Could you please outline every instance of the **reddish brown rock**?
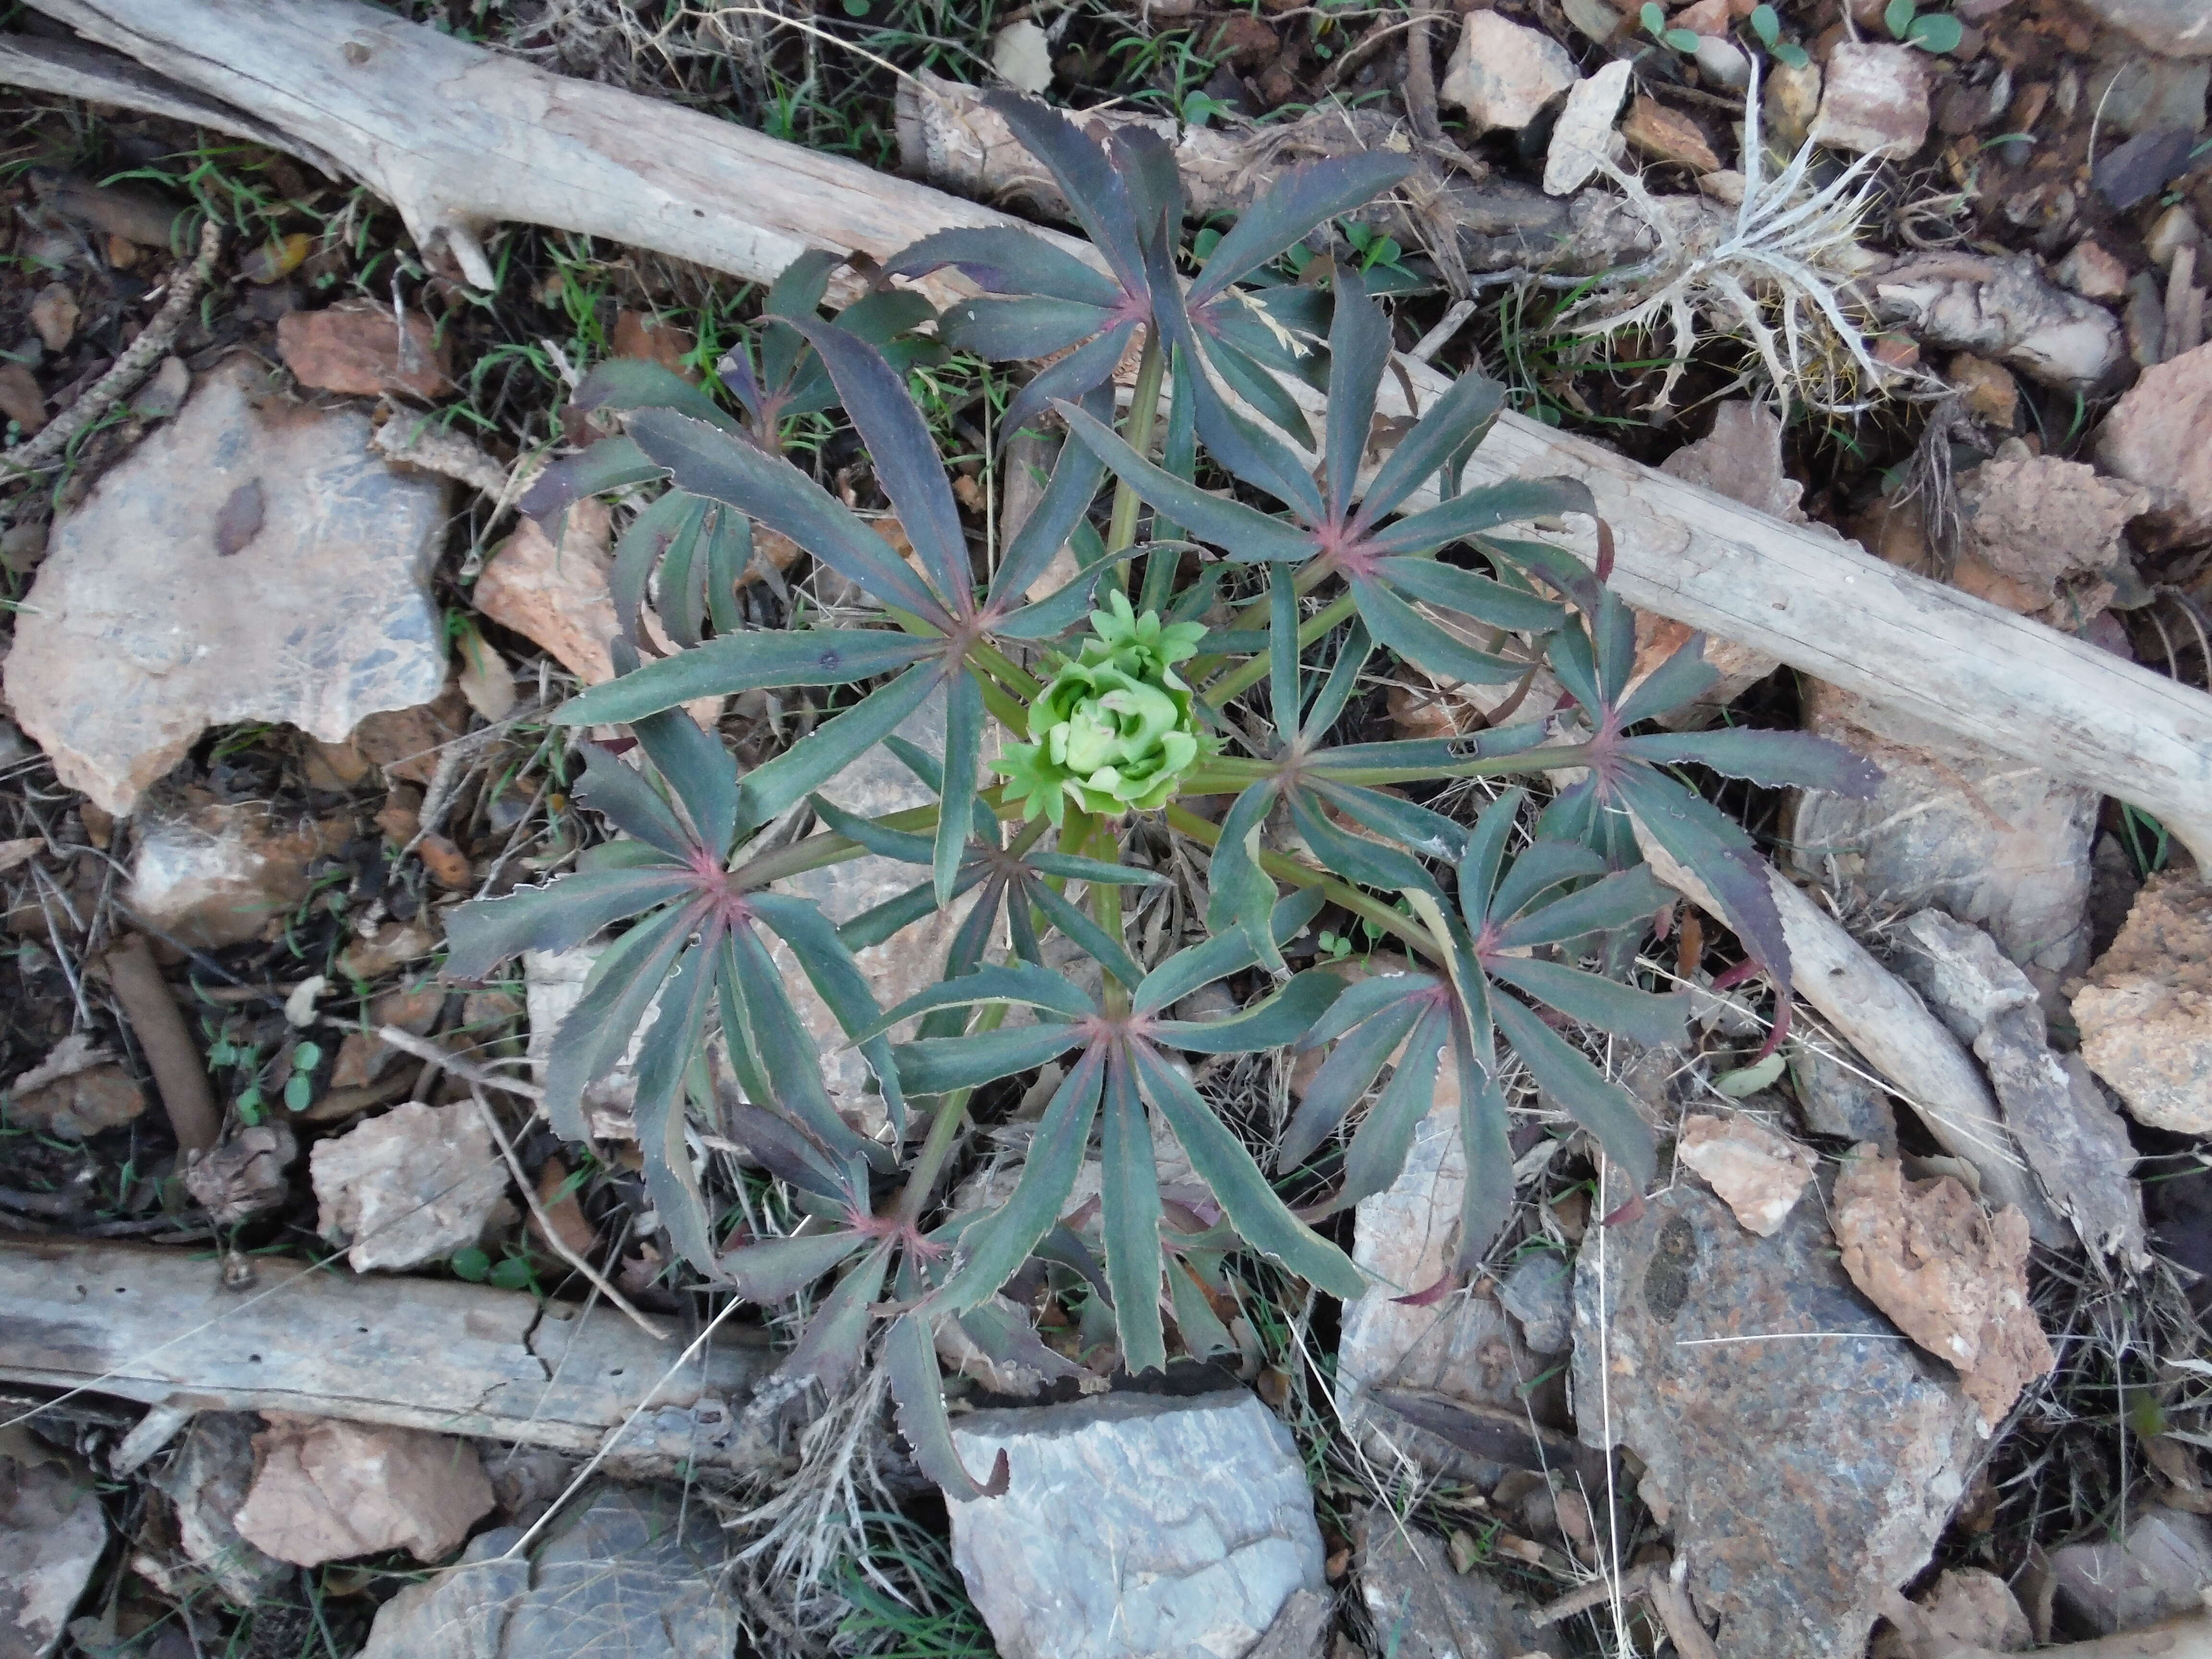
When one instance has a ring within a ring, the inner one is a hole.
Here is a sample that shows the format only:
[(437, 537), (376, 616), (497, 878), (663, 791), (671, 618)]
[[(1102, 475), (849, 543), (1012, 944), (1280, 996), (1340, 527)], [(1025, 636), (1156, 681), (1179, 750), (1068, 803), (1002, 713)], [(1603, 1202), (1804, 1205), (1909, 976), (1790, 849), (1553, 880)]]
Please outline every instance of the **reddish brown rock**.
[(406, 313), (404, 333), (395, 323), (391, 307), (368, 301), (345, 301), (319, 312), (289, 312), (277, 321), (278, 347), (286, 366), (302, 386), (366, 398), (401, 393), (423, 401), (440, 398), (453, 389), (448, 354), (429, 321), (416, 313)]

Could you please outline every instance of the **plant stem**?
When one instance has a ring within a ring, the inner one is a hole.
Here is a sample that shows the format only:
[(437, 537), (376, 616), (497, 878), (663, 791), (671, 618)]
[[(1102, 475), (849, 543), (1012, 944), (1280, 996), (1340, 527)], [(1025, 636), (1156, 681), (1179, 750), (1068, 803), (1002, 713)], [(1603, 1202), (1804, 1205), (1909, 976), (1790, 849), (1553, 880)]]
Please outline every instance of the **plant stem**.
[[(1269, 656), (1264, 651), (1250, 658), (1206, 686), (1200, 695), (1208, 705), (1218, 708), (1268, 673)], [(1354, 597), (1347, 592), (1301, 624), (1297, 635), (1300, 648), (1310, 646), (1355, 611)]]
[[(1258, 860), (1267, 874), (1299, 886), (1317, 888), (1334, 902), (1396, 935), (1413, 950), (1435, 962), (1443, 960), (1443, 951), (1428, 932), (1411, 919), (1343, 882), (1313, 869), (1279, 852), (1261, 852)], [(1166, 810), (1170, 825), (1211, 848), (1218, 842), (1220, 830), (1184, 808), (1171, 803)]]
[[(1146, 342), (1121, 435), (1136, 454), (1148, 457), (1164, 372), (1166, 350), (1159, 329), (1147, 324)], [(1105, 548), (1109, 556), (1133, 544), (1141, 499), (1127, 480), (1117, 483)]]
[[(899, 1219), (909, 1226), (916, 1226), (956, 1143), (974, 1091), (964, 1086), (943, 1096), (913, 1171), (899, 1200)], [(1006, 1018), (1009, 1005), (999, 1002), (987, 1005), (980, 1011), (974, 1030), (980, 1032), (997, 1030)]]

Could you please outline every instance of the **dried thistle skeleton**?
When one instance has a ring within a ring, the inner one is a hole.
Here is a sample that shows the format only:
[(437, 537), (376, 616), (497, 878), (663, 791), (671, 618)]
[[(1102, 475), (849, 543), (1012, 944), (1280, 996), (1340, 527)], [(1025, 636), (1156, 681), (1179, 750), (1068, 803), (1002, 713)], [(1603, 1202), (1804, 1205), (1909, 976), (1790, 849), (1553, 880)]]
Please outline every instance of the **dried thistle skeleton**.
[(1583, 339), (1607, 339), (1627, 331), (1670, 332), (1672, 355), (1653, 408), (1665, 410), (1697, 347), (1702, 329), (1747, 337), (1773, 386), (1824, 414), (1852, 414), (1871, 408), (1900, 379), (1900, 371), (1875, 360), (1866, 340), (1871, 317), (1852, 288), (1871, 262), (1860, 238), (1880, 195), (1873, 175), (1880, 157), (1861, 155), (1826, 184), (1814, 187), (1810, 171), (1816, 149), (1809, 139), (1771, 179), (1759, 124), (1760, 94), (1755, 71), (1746, 100), (1742, 198), (1732, 217), (1712, 209), (1686, 214), (1647, 190), (1639, 178), (1604, 156), (1598, 161), (1659, 242), (1656, 254), (1638, 265), (1598, 278), (1594, 289), (1560, 314), (1565, 331)]

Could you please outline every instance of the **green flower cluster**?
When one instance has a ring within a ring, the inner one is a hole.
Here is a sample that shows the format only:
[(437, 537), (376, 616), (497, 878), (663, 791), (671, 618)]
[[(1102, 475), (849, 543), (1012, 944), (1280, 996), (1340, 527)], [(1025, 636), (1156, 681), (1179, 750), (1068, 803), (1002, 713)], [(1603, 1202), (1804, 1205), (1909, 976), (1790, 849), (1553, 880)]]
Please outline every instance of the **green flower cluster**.
[(1095, 638), (1085, 644), (1078, 659), (1061, 666), (1031, 708), (1028, 721), (1031, 744), (1012, 744), (993, 766), (1008, 777), (1008, 796), (1024, 802), (1025, 818), (1044, 814), (1058, 826), (1070, 801), (1084, 811), (1105, 815), (1164, 805), (1182, 775), (1217, 745), (1197, 729), (1191, 692), (1172, 666), (1194, 654), (1205, 628), (1196, 622), (1164, 625), (1154, 611), (1136, 616), (1125, 593), (1110, 596), (1110, 610), (1091, 615)]

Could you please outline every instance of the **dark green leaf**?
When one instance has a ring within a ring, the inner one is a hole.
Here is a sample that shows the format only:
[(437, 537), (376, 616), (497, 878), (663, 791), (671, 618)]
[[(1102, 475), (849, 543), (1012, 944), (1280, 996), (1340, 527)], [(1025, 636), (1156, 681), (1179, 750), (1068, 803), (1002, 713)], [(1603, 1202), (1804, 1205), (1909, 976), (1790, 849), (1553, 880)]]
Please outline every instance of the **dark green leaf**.
[[(1498, 884), (1488, 905), (1488, 919), (1501, 924), (1519, 915), (1540, 899), (1551, 902), (1564, 896), (1556, 890), (1565, 885), (1603, 876), (1608, 868), (1604, 860), (1582, 842), (1540, 837), (1517, 857)], [(1527, 943), (1516, 938), (1509, 943)], [(1562, 934), (1563, 939), (1579, 935)]]
[(1374, 550), (1384, 554), (1434, 550), (1499, 525), (1519, 522), (1572, 512), (1594, 514), (1595, 504), (1587, 486), (1577, 479), (1555, 478), (1517, 479), (1455, 495), (1425, 511), (1401, 520), (1372, 538)]
[(1369, 298), (1357, 270), (1338, 265), (1331, 276), (1336, 301), (1330, 337), (1331, 371), (1324, 460), (1327, 504), (1333, 520), (1349, 518), (1358, 473), (1366, 452), (1379, 387), (1391, 350), (1390, 326), (1380, 307)]
[(500, 963), (527, 951), (562, 951), (581, 944), (609, 924), (679, 897), (692, 886), (692, 878), (683, 870), (660, 865), (563, 875), (544, 885), (519, 889), (499, 899), (471, 901), (447, 913), (448, 975), (455, 980), (480, 980)]
[[(1171, 955), (1154, 968), (1136, 989), (1133, 1000), (1136, 1012), (1149, 1014), (1171, 1004), (1206, 984), (1252, 966), (1257, 959), (1255, 944), (1242, 931), (1218, 936)], [(1319, 891), (1307, 888), (1283, 898), (1274, 907), (1270, 925), (1272, 937), (1279, 945), (1294, 937), (1316, 915), (1325, 901)]]
[(998, 1208), (963, 1233), (960, 1265), (933, 1299), (948, 1308), (965, 1310), (987, 1301), (1017, 1272), (1062, 1212), (1085, 1158), (1096, 1115), (1104, 1070), (1103, 1056), (1096, 1049), (1086, 1053), (1062, 1082), (1036, 1127), (1015, 1192)]
[[(943, 799), (956, 803), (972, 799), (975, 791), (986, 715), (982, 690), (973, 672), (954, 674), (949, 683), (946, 701), (946, 738)], [(957, 810), (941, 810), (934, 844), (933, 869), (935, 890), (940, 906), (949, 904), (968, 843), (968, 825)]]
[(1375, 580), (1356, 580), (1349, 583), (1362, 620), (1377, 641), (1421, 667), (1437, 674), (1475, 684), (1506, 684), (1522, 678), (1528, 665), (1480, 651), (1462, 643)]
[(734, 1012), (741, 1028), (729, 1036), (733, 1050), (741, 1041), (758, 1056), (773, 1105), (795, 1121), (834, 1156), (845, 1160), (866, 1152), (865, 1142), (836, 1113), (821, 1075), (818, 1047), (792, 1007), (781, 970), (751, 927), (739, 926), (726, 935), (724, 981), (731, 994), (724, 1004), (725, 1018)]
[(693, 929), (694, 922), (688, 911), (666, 913), (631, 929), (607, 948), (596, 961), (582, 997), (555, 1031), (549, 1051), (544, 1106), (554, 1132), (566, 1140), (582, 1141), (591, 1138), (581, 1109), (582, 1091), (619, 1064)]
[(1272, 260), (1332, 219), (1350, 211), (1399, 183), (1412, 168), (1411, 158), (1394, 152), (1379, 150), (1306, 162), (1285, 174), (1240, 215), (1236, 224), (1214, 247), (1189, 298), (1194, 307), (1225, 292), (1230, 284)]
[(884, 1340), (884, 1363), (896, 1407), (896, 1422), (921, 1471), (956, 1502), (1002, 1496), (1010, 1482), (1006, 1450), (999, 1449), (988, 1480), (979, 1485), (967, 1471), (953, 1442), (929, 1320), (925, 1315), (909, 1314), (894, 1322)]
[(1347, 1031), (1310, 1082), (1287, 1127), (1277, 1156), (1276, 1168), (1285, 1172), (1303, 1164), (1334, 1130), (1373, 1082), (1383, 1064), (1423, 1018), (1424, 1006), (1413, 999), (1401, 997)]
[(1190, 1052), (1214, 1054), (1254, 1052), (1296, 1041), (1346, 989), (1342, 977), (1325, 970), (1310, 969), (1294, 975), (1278, 992), (1229, 1018), (1212, 1022), (1155, 1021), (1151, 1028), (1155, 1041)]
[(1086, 445), (1062, 443), (1044, 492), (1008, 544), (990, 592), (1007, 610), (1021, 604), (1033, 584), (1042, 576), (1077, 522), (1080, 521), (1096, 497), (1103, 473), (1103, 464)]
[(1620, 751), (1659, 764), (1686, 762), (1703, 764), (1726, 775), (1746, 779), (1767, 787), (1797, 787), (1819, 789), (1851, 799), (1871, 799), (1880, 788), (1882, 775), (1878, 766), (1838, 742), (1804, 732), (1735, 729), (1702, 732), (1656, 734), (1625, 739)]
[[(1133, 988), (1143, 978), (1143, 972), (1121, 942), (1115, 939), (1070, 901), (1042, 883), (1025, 884), (1022, 890), (1056, 928), (1096, 959), (1126, 986)], [(1021, 908), (1018, 896), (1014, 908)]]
[(1486, 966), (1495, 977), (1519, 988), (1571, 1018), (1650, 1047), (1682, 1046), (1686, 1040), (1687, 993), (1653, 995), (1559, 963), (1534, 958), (1501, 957), (1486, 959)]
[(838, 1398), (862, 1364), (872, 1306), (879, 1297), (889, 1261), (889, 1245), (881, 1245), (853, 1267), (809, 1318), (798, 1344), (777, 1370), (777, 1377), (787, 1381), (814, 1380), (828, 1398)]
[(1470, 571), (1429, 558), (1393, 557), (1377, 562), (1376, 575), (1403, 592), (1499, 628), (1534, 632), (1547, 631), (1559, 626), (1564, 617), (1559, 606)]
[(791, 463), (696, 421), (665, 410), (646, 410), (631, 417), (631, 435), (648, 456), (667, 469), (680, 489), (730, 505), (782, 533), (868, 592), (886, 602), (939, 623), (949, 622), (948, 615), (916, 575), (867, 526)]
[(846, 769), (862, 754), (891, 733), (925, 702), (940, 677), (936, 666), (927, 663), (916, 665), (828, 721), (780, 756), (745, 775), (740, 783), (740, 825), (748, 828), (764, 823)]
[(1362, 530), (1387, 517), (1444, 465), (1445, 459), (1471, 439), (1487, 430), (1503, 408), (1504, 388), (1474, 370), (1459, 377), (1397, 445), (1376, 472), (1361, 503), (1356, 524)]
[(1616, 714), (1616, 723), (1623, 731), (1692, 702), (1719, 680), (1719, 672), (1704, 659), (1705, 635), (1698, 632), (1641, 681), (1620, 703)]
[(876, 1076), (891, 1126), (902, 1133), (905, 1121), (904, 1102), (887, 1037), (861, 1036), (876, 1024), (879, 1012), (866, 977), (836, 929), (812, 902), (794, 896), (763, 891), (748, 896), (753, 911), (790, 945), (793, 956), (848, 1037), (854, 1038)]
[(1033, 1069), (1084, 1042), (1083, 1033), (1071, 1026), (1043, 1025), (925, 1039), (896, 1047), (894, 1051), (903, 1085), (911, 1097), (945, 1093), (956, 1088), (971, 1087)]
[(1120, 288), (1100, 272), (1029, 230), (961, 228), (935, 233), (904, 248), (886, 264), (887, 275), (917, 278), (949, 265), (957, 268), (988, 293), (1001, 295), (1038, 295), (1103, 307), (1112, 307), (1121, 296)]
[(1194, 1171), (1212, 1193), (1236, 1232), (1249, 1245), (1325, 1292), (1347, 1299), (1356, 1298), (1365, 1287), (1363, 1273), (1336, 1248), (1296, 1218), (1270, 1187), (1249, 1152), (1198, 1095), (1191, 1082), (1149, 1044), (1133, 1043), (1132, 1050), (1145, 1096), (1167, 1123), (1189, 1159)]
[(1262, 781), (1241, 793), (1222, 821), (1220, 835), (1211, 858), (1206, 925), (1217, 937), (1241, 928), (1252, 945), (1255, 958), (1273, 970), (1279, 971), (1283, 964), (1269, 929), (1277, 896), (1276, 884), (1257, 864), (1260, 836), (1277, 791), (1273, 782)]
[(1138, 456), (1118, 435), (1075, 406), (1063, 403), (1057, 407), (1073, 433), (1153, 507), (1169, 514), (1194, 538), (1221, 546), (1241, 561), (1304, 560), (1318, 550), (1311, 537), (1279, 520), (1234, 501), (1206, 493)]
[(688, 815), (702, 844), (720, 861), (728, 854), (734, 836), (738, 804), (737, 769), (732, 757), (718, 738), (706, 732), (686, 713), (672, 710), (634, 720), (632, 728), (644, 750)]
[[(1505, 923), (1499, 931), (1498, 946), (1506, 949), (1562, 942), (1635, 924), (1646, 924), (1674, 896), (1650, 873), (1649, 866), (1639, 865)], [(1493, 917), (1507, 914), (1493, 905)]]
[(1430, 1012), (1414, 1030), (1390, 1079), (1366, 1114), (1346, 1152), (1344, 1184), (1331, 1202), (1331, 1209), (1343, 1209), (1389, 1188), (1403, 1168), (1420, 1122), (1434, 1107), (1440, 1049), (1450, 1034), (1449, 1017), (1441, 1010)]
[(1491, 1010), (1499, 1029), (1540, 1085), (1598, 1139), (1607, 1157), (1621, 1166), (1634, 1188), (1640, 1191), (1652, 1182), (1656, 1170), (1654, 1136), (1626, 1091), (1598, 1073), (1587, 1058), (1526, 1007), (1509, 997), (1493, 998)]
[(561, 531), (556, 518), (578, 500), (660, 477), (666, 471), (629, 437), (611, 437), (599, 441), (580, 453), (558, 459), (549, 465), (517, 502), (519, 510), (543, 522), (549, 534), (557, 538)]
[(662, 797), (641, 773), (596, 744), (585, 747), (586, 768), (574, 791), (576, 800), (605, 816), (616, 828), (679, 860), (688, 858), (695, 844), (691, 834)]
[(1462, 1100), (1460, 1130), (1468, 1179), (1462, 1194), (1460, 1246), (1455, 1266), (1468, 1270), (1486, 1254), (1513, 1213), (1515, 1184), (1507, 1105), (1493, 1076), (1476, 1065), (1468, 1048), (1455, 1041), (1455, 1050)]
[(735, 434), (742, 430), (738, 422), (715, 403), (709, 395), (662, 364), (647, 359), (611, 357), (592, 367), (578, 386), (571, 400), (579, 410), (624, 411), (649, 407), (667, 408)]
[(1771, 889), (1770, 872), (1739, 826), (1696, 794), (1659, 774), (1631, 768), (1618, 780), (1617, 793), (1650, 836), (1674, 858), (1693, 872), (1711, 892), (1724, 918), (1748, 951), (1766, 968), (1785, 996), (1790, 975), (1789, 948)]

